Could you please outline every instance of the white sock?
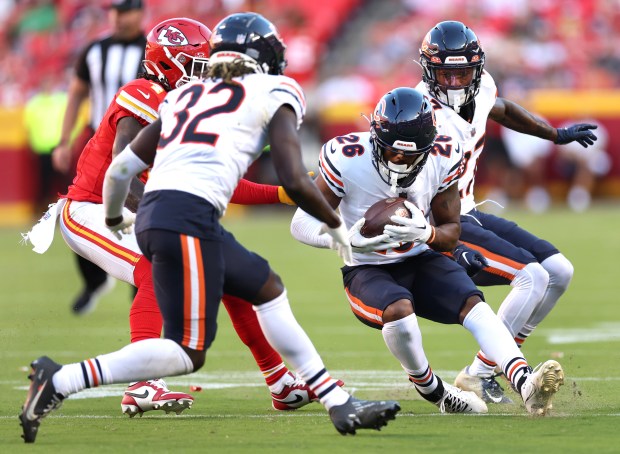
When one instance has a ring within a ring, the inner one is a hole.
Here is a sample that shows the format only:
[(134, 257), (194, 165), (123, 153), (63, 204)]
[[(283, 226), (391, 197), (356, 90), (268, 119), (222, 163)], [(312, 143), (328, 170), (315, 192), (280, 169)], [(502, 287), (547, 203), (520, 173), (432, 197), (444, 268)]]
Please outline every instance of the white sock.
[(332, 406), (343, 405), (351, 396), (340, 388), (335, 380), (329, 376), (321, 358), (307, 335), (295, 319), (290, 307), (285, 290), (281, 295), (269, 302), (254, 307), (259, 322), (266, 338), (272, 346), (293, 368), (300, 377), (306, 382), (319, 398), (320, 402), (329, 410)]
[(480, 302), (474, 306), (464, 319), (463, 326), (472, 333), (485, 355), (503, 369), (507, 362), (516, 357), (521, 357), (521, 353), (514, 340), (504, 325), (499, 318), (492, 310), (488, 304), (484, 302)]
[(549, 282), (542, 299), (520, 331), (525, 339), (550, 312), (554, 307), (559, 299), (566, 291), (573, 277), (574, 269), (570, 262), (563, 254), (559, 253), (545, 259), (541, 264), (549, 275)]
[(497, 365), (493, 362), (480, 350), (475, 357), (471, 365), (467, 367), (467, 374), (482, 377), (489, 377), (493, 375), (495, 371)]
[(83, 389), (107, 384), (132, 382), (151, 379), (155, 377), (161, 377), (188, 374), (193, 371), (193, 364), (186, 352), (174, 341), (167, 339), (146, 339), (126, 346), (120, 350), (80, 362), (63, 366), (53, 377), (53, 382), (57, 392), (67, 396)]
[(392, 354), (398, 359), (402, 366), (409, 376), (409, 380), (413, 383), (418, 391), (423, 394), (430, 394), (437, 388), (438, 382), (437, 378), (432, 371), (426, 358), (422, 343), (422, 337), (415, 313), (396, 321), (384, 323), (382, 333), (385, 343)]

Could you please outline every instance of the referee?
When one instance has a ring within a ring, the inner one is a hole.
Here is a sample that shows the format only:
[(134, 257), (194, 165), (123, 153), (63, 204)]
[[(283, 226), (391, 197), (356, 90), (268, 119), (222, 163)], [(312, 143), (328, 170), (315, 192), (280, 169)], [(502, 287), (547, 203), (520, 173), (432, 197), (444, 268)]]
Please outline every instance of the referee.
[[(78, 155), (96, 130), (114, 96), (121, 86), (136, 78), (138, 74), (143, 71), (142, 64), (146, 42), (146, 38), (142, 28), (144, 13), (142, 0), (112, 0), (108, 11), (111, 33), (87, 45), (78, 58), (69, 87), (67, 107), (64, 116), (60, 141), (52, 155), (52, 162), (55, 169), (63, 173), (73, 173), (74, 154)], [(104, 271), (84, 258), (76, 255), (80, 271), (84, 281), (84, 288), (72, 305), (74, 314), (83, 315), (94, 309), (99, 298), (110, 289), (114, 282)], [(80, 107), (90, 94), (90, 120), (76, 141), (73, 148), (70, 144), (71, 134), (75, 127)]]

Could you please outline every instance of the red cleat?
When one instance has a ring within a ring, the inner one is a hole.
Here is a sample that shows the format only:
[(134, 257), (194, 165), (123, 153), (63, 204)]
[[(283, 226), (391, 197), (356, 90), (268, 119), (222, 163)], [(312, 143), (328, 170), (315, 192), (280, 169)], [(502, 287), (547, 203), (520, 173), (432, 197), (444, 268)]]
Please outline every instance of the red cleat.
[(126, 389), (121, 404), (122, 413), (128, 414), (132, 419), (137, 413), (141, 418), (143, 413), (152, 410), (162, 410), (167, 413), (172, 412), (179, 414), (185, 410), (191, 408), (193, 401), (193, 397), (186, 393), (170, 391), (163, 380), (157, 378), (156, 380), (142, 381), (131, 385)]
[[(302, 407), (312, 402), (317, 402), (320, 400), (305, 382), (291, 372), (287, 372), (292, 377), (292, 381), (284, 386), (283, 390), (279, 393), (271, 393), (272, 397), (272, 405), (275, 410), (284, 411), (294, 410)], [(337, 380), (337, 385), (341, 387), (345, 385), (342, 380)]]

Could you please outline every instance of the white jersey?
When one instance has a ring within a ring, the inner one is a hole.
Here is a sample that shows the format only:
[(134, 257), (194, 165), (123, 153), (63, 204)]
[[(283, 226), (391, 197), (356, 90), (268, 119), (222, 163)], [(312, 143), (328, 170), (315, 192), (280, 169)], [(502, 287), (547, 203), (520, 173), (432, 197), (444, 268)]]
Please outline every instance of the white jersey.
[(173, 190), (185, 191), (205, 199), (223, 214), (236, 186), (252, 162), (259, 157), (266, 141), (268, 125), (276, 111), (283, 105), (290, 105), (296, 113), (299, 127), (305, 114), (306, 105), (303, 91), (293, 79), (283, 76), (252, 74), (235, 80), (238, 84), (233, 85), (211, 80), (191, 82), (169, 93), (159, 107), (162, 124), (162, 130), (157, 153), (144, 191)]
[(436, 118), (438, 134), (449, 136), (461, 143), (463, 150), (463, 174), (459, 180), (459, 191), (461, 199), (461, 214), (469, 213), (475, 206), (474, 193), (475, 175), (477, 168), (477, 163), (484, 146), (486, 131), (486, 125), (489, 114), (495, 103), (497, 96), (497, 88), (491, 75), (483, 70), (480, 89), (475, 98), (475, 111), (473, 121), (469, 123), (461, 117), (451, 108), (438, 102), (429, 92), (425, 83), (421, 81), (415, 88), (431, 98)]
[[(391, 191), (390, 185), (383, 181), (373, 163), (370, 132), (360, 132), (334, 138), (323, 146), (320, 155), (319, 169), (321, 174), (334, 194), (341, 198), (339, 209), (344, 222), (348, 229), (363, 216), (368, 208), (375, 203), (385, 198), (398, 196), (405, 197), (422, 211), (428, 219), (430, 212), (430, 205), (433, 198), (456, 182), (460, 173), (462, 153), (458, 143), (445, 136), (439, 136), (427, 161), (411, 186), (396, 194)], [(428, 244), (419, 244), (414, 247), (393, 249), (383, 252), (353, 253), (353, 265), (370, 264), (383, 264), (401, 261), (410, 256), (417, 255), (429, 248)]]

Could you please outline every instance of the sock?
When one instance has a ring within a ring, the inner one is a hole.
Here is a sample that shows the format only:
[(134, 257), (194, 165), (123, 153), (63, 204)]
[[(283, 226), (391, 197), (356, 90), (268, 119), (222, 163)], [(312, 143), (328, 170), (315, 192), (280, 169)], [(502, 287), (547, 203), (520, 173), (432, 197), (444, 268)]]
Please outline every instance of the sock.
[(428, 395), (434, 392), (438, 388), (439, 381), (432, 371), (426, 358), (422, 343), (422, 338), (417, 319), (416, 314), (412, 314), (396, 321), (384, 323), (382, 333), (385, 343), (392, 354), (397, 358), (408, 375), (410, 380), (421, 395)]
[(129, 314), (131, 343), (147, 339), (160, 338), (163, 325), (163, 319), (155, 295), (151, 271), (151, 264), (145, 257), (141, 257), (134, 270), (134, 281), (137, 288), (137, 292), (135, 296)]
[(479, 350), (472, 363), (468, 368), (467, 374), (482, 377), (489, 377), (493, 375), (495, 371), (497, 365), (486, 356), (482, 351)]
[(250, 303), (242, 299), (229, 295), (224, 295), (222, 301), (228, 313), (237, 334), (241, 340), (250, 350), (255, 360), (261, 371), (266, 382), (272, 392), (280, 393), (284, 385), (283, 381), (287, 380), (289, 370), (284, 364), (280, 355), (274, 350), (265, 337), (259, 323), (257, 315)]
[(537, 308), (533, 312), (521, 330), (522, 336), (527, 337), (550, 312), (555, 306), (557, 302), (567, 289), (573, 276), (574, 269), (570, 261), (560, 253), (547, 257), (541, 264), (544, 269), (549, 273), (549, 282), (543, 297)]
[(149, 339), (138, 342), (132, 343), (117, 351), (80, 362), (63, 366), (53, 377), (53, 382), (57, 391), (65, 396), (72, 394), (84, 389), (108, 384), (133, 382), (161, 377), (187, 374), (193, 371), (193, 364), (189, 357), (177, 342), (167, 339)]
[(521, 368), (529, 369), (528, 364), (522, 356), (520, 351), (507, 329), (486, 303), (480, 302), (474, 306), (464, 319), (463, 326), (472, 333), (480, 346), (486, 357), (500, 366), (506, 376), (518, 390), (522, 384), (520, 381), (522, 374)]
[(526, 379), (528, 374), (532, 371), (526, 361), (523, 357), (515, 357), (508, 361), (503, 368), (504, 374), (511, 383), (513, 388), (517, 390), (519, 394), (521, 394), (521, 390), (524, 383)]
[(344, 404), (351, 396), (338, 386), (336, 380), (330, 377), (317, 351), (308, 337), (296, 320), (291, 310), (285, 290), (281, 295), (269, 302), (253, 307), (257, 314), (260, 325), (267, 340), (286, 360), (294, 369), (301, 378), (305, 380), (327, 410), (332, 407)]
[(263, 371), (263, 376), (266, 382), (271, 393), (277, 394), (281, 392), (285, 386), (291, 383), (295, 380), (295, 377), (282, 362), (279, 366), (269, 371)]

